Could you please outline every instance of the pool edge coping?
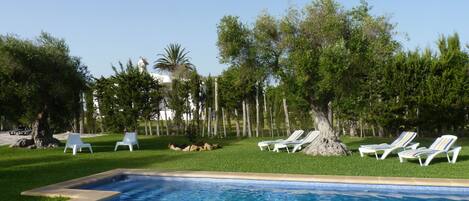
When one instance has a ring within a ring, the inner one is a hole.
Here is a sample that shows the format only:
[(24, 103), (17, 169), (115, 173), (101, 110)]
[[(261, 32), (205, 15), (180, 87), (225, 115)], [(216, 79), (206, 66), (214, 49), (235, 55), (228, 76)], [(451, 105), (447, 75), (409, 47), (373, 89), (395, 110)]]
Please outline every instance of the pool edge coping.
[(195, 171), (172, 171), (144, 169), (115, 169), (103, 172), (58, 183), (45, 186), (21, 192), (21, 195), (30, 196), (57, 197), (66, 197), (73, 201), (79, 201), (104, 200), (119, 195), (121, 192), (113, 191), (85, 190), (81, 189), (72, 189), (74, 187), (96, 182), (104, 179), (127, 174), (154, 176), (182, 177), (199, 178), (233, 179), (256, 180), (283, 181), (312, 182), (335, 183), (358, 184), (397, 185), (455, 187), (469, 187), (469, 179), (424, 178), (404, 177), (387, 177), (365, 176), (354, 176), (322, 175), (293, 174), (271, 173), (258, 173), (236, 172)]

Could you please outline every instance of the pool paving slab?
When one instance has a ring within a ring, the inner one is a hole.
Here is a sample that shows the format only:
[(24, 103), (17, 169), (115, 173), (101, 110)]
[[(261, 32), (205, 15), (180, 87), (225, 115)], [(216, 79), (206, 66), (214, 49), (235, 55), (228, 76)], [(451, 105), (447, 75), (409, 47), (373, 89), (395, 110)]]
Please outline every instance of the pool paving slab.
[(219, 172), (201, 171), (164, 171), (144, 169), (116, 169), (67, 181), (21, 192), (21, 195), (30, 196), (57, 197), (65, 197), (69, 198), (73, 201), (92, 201), (109, 199), (120, 194), (120, 192), (114, 191), (85, 190), (81, 189), (74, 189), (72, 188), (88, 184), (93, 183), (121, 175), (139, 175), (154, 176), (177, 177), (204, 178), (229, 179), (261, 180), (280, 181), (316, 182), (333, 183), (360, 184), (402, 185), (423, 186), (458, 187), (469, 187), (469, 179), (455, 179), (433, 178), (418, 178), (396, 177), (350, 176), (320, 175), (288, 174), (264, 173)]

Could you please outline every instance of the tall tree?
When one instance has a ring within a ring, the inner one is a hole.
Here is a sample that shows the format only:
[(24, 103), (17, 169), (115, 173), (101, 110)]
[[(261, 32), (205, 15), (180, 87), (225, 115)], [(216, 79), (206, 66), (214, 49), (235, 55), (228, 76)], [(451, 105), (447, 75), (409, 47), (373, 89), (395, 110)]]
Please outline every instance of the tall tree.
[(104, 118), (103, 120), (106, 128), (112, 131), (121, 132), (124, 130), (133, 131), (137, 129), (138, 125), (138, 120), (147, 120), (159, 112), (159, 104), (162, 99), (161, 85), (149, 74), (145, 71), (139, 71), (137, 66), (133, 65), (130, 60), (125, 66), (119, 62), (119, 67), (111, 66), (115, 72), (114, 75), (108, 78), (103, 78), (97, 79), (95, 88), (99, 106), (99, 111)]
[(186, 77), (190, 71), (194, 70), (193, 65), (190, 61), (188, 54), (189, 52), (184, 48), (182, 48), (180, 44), (170, 44), (164, 49), (164, 53), (157, 56), (159, 57), (154, 64), (154, 68), (158, 70), (169, 72), (171, 73), (173, 77)]
[[(220, 51), (220, 61), (231, 65), (231, 68), (238, 68), (239, 76), (236, 81), (241, 84), (238, 89), (242, 94), (240, 102), (244, 101), (247, 105), (242, 107), (247, 110), (248, 106), (256, 100), (256, 95), (260, 95), (256, 91), (256, 89), (262, 87), (259, 83), (259, 80), (263, 81), (265, 77), (264, 74), (263, 66), (259, 65), (256, 51), (256, 47), (254, 43), (254, 38), (252, 35), (252, 31), (246, 25), (239, 21), (238, 17), (232, 16), (224, 16), (218, 25), (218, 38), (217, 45)], [(247, 120), (243, 118), (243, 126), (245, 122), (251, 118), (251, 114), (243, 112), (243, 117), (247, 117)], [(259, 113), (260, 109), (256, 109), (257, 113)], [(256, 103), (256, 108), (260, 107)], [(252, 124), (248, 123), (248, 127)], [(249, 127), (247, 131), (251, 131)]]
[[(368, 76), (367, 62), (376, 61), (369, 58), (368, 54), (386, 56), (393, 53), (392, 26), (382, 17), (375, 18), (368, 15), (369, 7), (364, 3), (359, 7), (348, 11), (332, 0), (319, 0), (305, 7), (302, 15), (297, 11), (291, 11), (282, 21), (283, 31), (288, 42), (288, 54), (285, 60), (288, 64), (284, 71), (292, 73), (286, 76), (287, 84), (292, 84), (309, 103), (315, 117), (315, 122), (321, 133), (320, 137), (304, 150), (307, 154), (318, 155), (344, 155), (350, 153), (345, 145), (340, 142), (338, 134), (332, 124), (332, 119), (328, 117), (331, 103), (337, 102), (348, 99), (360, 94), (363, 85), (362, 83)], [(383, 41), (384, 47), (378, 46), (376, 41)], [(376, 26), (366, 26), (372, 24)]]
[[(26, 125), (32, 125), (32, 138), (19, 140), (15, 146), (25, 147), (26, 146), (34, 146), (40, 148), (54, 147), (59, 145), (59, 141), (53, 137), (53, 133), (63, 131), (69, 128), (71, 122), (80, 115), (80, 95), (86, 88), (86, 84), (90, 77), (88, 72), (86, 66), (82, 64), (79, 58), (70, 55), (68, 46), (63, 39), (57, 39), (46, 33), (42, 33), (35, 41), (17, 39), (19, 38), (13, 36), (4, 36), (0, 37), (0, 66), (2, 77), (2, 85), (6, 84), (5, 88), (1, 85), (2, 91), (14, 85), (15, 87), (7, 93), (1, 92), (2, 96), (9, 96), (0, 100), (3, 110), (7, 109), (7, 114), (16, 113), (10, 116), (15, 122), (21, 122)], [(11, 105), (13, 100), (19, 101)]]

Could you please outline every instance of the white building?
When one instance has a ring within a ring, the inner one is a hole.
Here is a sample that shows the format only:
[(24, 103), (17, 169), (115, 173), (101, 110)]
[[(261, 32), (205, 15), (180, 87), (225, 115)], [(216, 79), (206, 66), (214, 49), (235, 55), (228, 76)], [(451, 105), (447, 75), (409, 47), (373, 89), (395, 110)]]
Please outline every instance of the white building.
[[(161, 74), (150, 72), (149, 73), (150, 75), (162, 85), (169, 86), (171, 86), (172, 79), (170, 75)], [(168, 119), (173, 119), (174, 117), (174, 111), (166, 107), (164, 103), (160, 103), (160, 119), (163, 120)], [(141, 57), (137, 64), (138, 67), (141, 72), (145, 71), (148, 72), (147, 67), (149, 63), (145, 58)], [(192, 117), (187, 115), (188, 114), (183, 114), (183, 120), (191, 120)], [(192, 101), (190, 101), (190, 105), (191, 109), (195, 109), (195, 107), (192, 103)], [(158, 117), (154, 117), (155, 119)]]

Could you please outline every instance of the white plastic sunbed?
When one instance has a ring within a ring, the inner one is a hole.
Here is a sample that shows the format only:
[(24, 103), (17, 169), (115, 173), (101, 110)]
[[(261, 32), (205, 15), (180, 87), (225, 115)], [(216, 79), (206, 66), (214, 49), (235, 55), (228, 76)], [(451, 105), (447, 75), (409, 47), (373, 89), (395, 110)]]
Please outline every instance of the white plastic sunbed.
[(267, 148), (269, 151), (272, 149), (269, 147), (277, 143), (284, 142), (289, 142), (298, 140), (302, 135), (305, 132), (302, 130), (296, 130), (285, 140), (281, 139), (269, 141), (262, 141), (258, 143), (258, 145), (261, 151)]
[[(371, 153), (375, 155), (377, 160), (382, 159), (380, 160), (384, 160), (389, 154), (398, 149), (404, 149), (402, 150), (411, 149), (415, 149), (418, 147), (419, 143), (412, 143), (411, 145), (411, 141), (416, 137), (417, 133), (415, 132), (404, 131), (401, 134), (395, 141), (390, 144), (383, 143), (383, 144), (366, 145), (362, 145), (359, 149), (359, 150), (361, 157), (364, 157), (364, 154), (369, 154)], [(378, 155), (378, 152), (382, 152), (380, 151), (384, 152), (383, 153), (380, 158)]]
[(288, 153), (290, 153), (290, 149), (289, 148), (293, 147), (291, 153), (295, 153), (296, 151), (301, 150), (303, 146), (309, 144), (315, 140), (319, 135), (319, 131), (310, 131), (305, 138), (301, 139), (301, 140), (286, 142), (281, 142), (274, 144), (274, 148), (273, 151), (279, 152), (280, 150), (285, 148), (286, 149)]
[[(453, 135), (443, 135), (435, 140), (435, 142), (428, 148), (422, 147), (415, 150), (408, 150), (398, 153), (400, 162), (404, 162), (404, 159), (418, 159), (421, 166), (428, 166), (429, 164), (436, 155), (443, 153), (445, 153), (447, 157), (449, 163), (456, 163), (457, 158), (460, 151), (462, 147), (456, 147), (452, 148), (457, 139), (457, 137)], [(426, 157), (425, 163), (422, 163), (422, 158)], [(452, 159), (450, 159), (450, 153), (454, 154), (453, 155)]]
[(115, 151), (117, 151), (118, 146), (128, 146), (130, 151), (133, 151), (133, 145), (137, 145), (137, 148), (139, 148), (139, 144), (137, 138), (137, 136), (135, 132), (126, 132), (124, 137), (122, 141), (117, 142), (115, 146)]
[(73, 149), (72, 150), (73, 155), (76, 155), (78, 149), (81, 153), (82, 149), (83, 148), (88, 148), (91, 153), (93, 153), (92, 149), (91, 144), (87, 143), (83, 143), (80, 137), (80, 134), (78, 133), (70, 133), (68, 136), (64, 151), (65, 154), (68, 148), (69, 148)]

